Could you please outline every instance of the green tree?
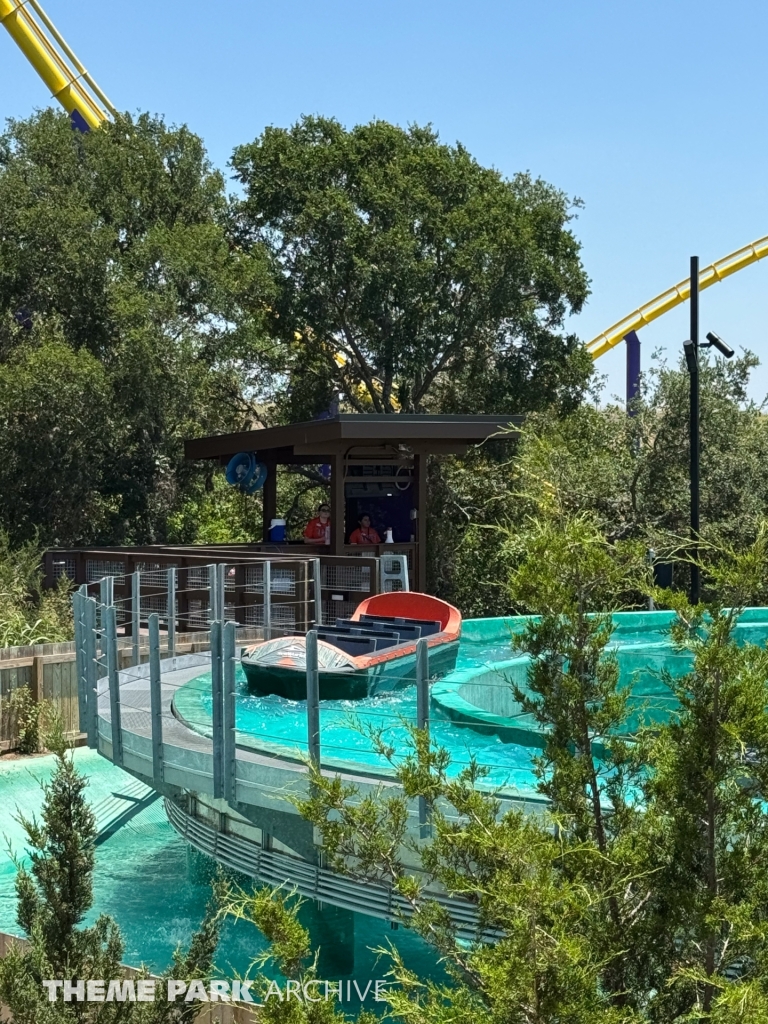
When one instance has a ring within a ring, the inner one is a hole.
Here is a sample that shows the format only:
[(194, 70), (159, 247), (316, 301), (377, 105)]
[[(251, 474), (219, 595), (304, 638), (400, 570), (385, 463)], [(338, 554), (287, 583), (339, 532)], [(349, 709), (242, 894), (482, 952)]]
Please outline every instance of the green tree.
[[(92, 904), (96, 829), (95, 819), (86, 799), (87, 780), (78, 770), (64, 740), (60, 723), (55, 722), (45, 742), (55, 755), (55, 768), (51, 780), (43, 786), (44, 797), (40, 819), (21, 819), (28, 841), (29, 866), (19, 862), (16, 881), (18, 923), (28, 937), (29, 948), (12, 947), (0, 963), (0, 1001), (10, 1010), (12, 1024), (72, 1024), (79, 1021), (103, 1024), (191, 1024), (198, 1009), (192, 1003), (167, 1002), (164, 984), (158, 985), (155, 1003), (77, 1002), (50, 1001), (42, 980), (65, 979), (76, 981), (122, 979), (123, 942), (117, 925), (108, 915), (100, 915), (92, 926), (80, 927)], [(162, 977), (209, 979), (220, 932), (220, 902), (227, 886), (219, 879), (200, 930), (193, 937), (188, 950), (176, 950), (172, 964)]]
[[(501, 1024), (552, 1024), (566, 1020), (575, 1024), (628, 1024), (642, 1019), (613, 1005), (603, 988), (605, 942), (593, 942), (606, 918), (601, 893), (581, 878), (571, 881), (561, 867), (571, 853), (570, 844), (557, 835), (551, 817), (501, 809), (501, 802), (483, 783), (485, 771), (474, 763), (457, 774), (449, 773), (447, 754), (413, 731), (414, 753), (398, 756), (382, 742), (379, 749), (390, 757), (404, 796), (361, 795), (353, 785), (312, 772), (313, 796), (299, 807), (321, 832), (325, 857), (334, 868), (366, 881), (391, 885), (411, 911), (410, 925), (434, 948), (451, 979), (446, 983), (425, 983), (390, 947), (392, 988), (388, 995), (393, 1019), (425, 1024), (484, 1019)], [(477, 910), (478, 928), (470, 941), (460, 933), (446, 910), (430, 897), (428, 885), (469, 902)], [(432, 837), (421, 842), (408, 835), (408, 803), (422, 796), (430, 808)]]
[(106, 369), (87, 349), (74, 350), (59, 337), (51, 338), (42, 326), (11, 351), (0, 365), (0, 522), (13, 537), (26, 540), (39, 534), (54, 542), (77, 538), (89, 541), (102, 534), (109, 523), (112, 511), (110, 499), (102, 493), (112, 433), (111, 390)]
[[(516, 447), (487, 444), (462, 459), (448, 459), (430, 468), (430, 587), (471, 616), (497, 615), (525, 609), (513, 602), (508, 584), (525, 551), (522, 539), (531, 517), (591, 514), (608, 540), (635, 539), (654, 549), (661, 558), (680, 556), (689, 533), (688, 375), (683, 365), (671, 367), (660, 362), (649, 370), (632, 418), (621, 405), (599, 405), (600, 393), (565, 416), (555, 409), (529, 414)], [(760, 523), (768, 512), (768, 423), (761, 406), (746, 398), (750, 374), (757, 362), (748, 352), (732, 361), (716, 360), (703, 365), (701, 381), (702, 439), (702, 534), (706, 544), (743, 549), (756, 540)], [(679, 559), (675, 567), (675, 585), (685, 587), (688, 567)]]
[[(258, 1019), (267, 1024), (340, 1024), (348, 1019), (337, 1003), (332, 991), (325, 992), (322, 978), (318, 979), (317, 956), (312, 950), (309, 933), (296, 917), (302, 901), (294, 895), (266, 887), (247, 891), (232, 885), (223, 902), (225, 912), (237, 920), (248, 922), (258, 928), (269, 943), (267, 949), (253, 960), (248, 971), (269, 969), (272, 973), (298, 984), (301, 995), (296, 998), (285, 998), (277, 983), (271, 982), (262, 972), (256, 979), (255, 997), (262, 1003)], [(376, 1024), (377, 1016), (364, 1010), (358, 1014), (357, 1024)], [(305, 987), (317, 981), (319, 985), (309, 988), (310, 1000), (304, 1000)]]
[(55, 589), (43, 589), (42, 553), (37, 543), (30, 541), (18, 546), (11, 546), (7, 533), (0, 526), (0, 647), (72, 640), (73, 628), (69, 581), (63, 577)]
[[(502, 801), (483, 780), (488, 771), (473, 763), (458, 773), (451, 771), (447, 752), (430, 744), (429, 735), (412, 730), (414, 752), (405, 754), (388, 746), (382, 734), (371, 734), (380, 752), (392, 762), (403, 788), (403, 796), (361, 796), (352, 785), (311, 774), (315, 792), (299, 808), (322, 831), (324, 852), (338, 871), (353, 871), (371, 881), (391, 884), (412, 909), (412, 924), (436, 949), (451, 974), (452, 984), (426, 986), (394, 955), (393, 973), (400, 986), (390, 997), (395, 1018), (422, 1022), (487, 1019), (532, 1024), (559, 1022), (640, 1022), (632, 930), (648, 895), (648, 873), (633, 851), (628, 837), (637, 829), (638, 809), (632, 807), (627, 792), (638, 782), (621, 739), (629, 715), (628, 696), (619, 689), (617, 660), (606, 652), (612, 631), (610, 615), (594, 615), (595, 609), (622, 607), (649, 584), (643, 548), (631, 543), (607, 544), (596, 523), (583, 517), (567, 521), (544, 521), (529, 527), (524, 559), (514, 580), (519, 599), (541, 612), (515, 638), (515, 647), (531, 656), (528, 687), (513, 692), (521, 711), (533, 715), (546, 731), (546, 744), (535, 764), (537, 787), (547, 806), (539, 814), (503, 808)], [(463, 941), (447, 912), (429, 896), (428, 885), (467, 900), (477, 908), (478, 926), (472, 944)], [(423, 797), (431, 814), (432, 839), (417, 841), (408, 832), (408, 802)]]
[[(546, 731), (545, 745), (535, 764), (539, 792), (548, 799), (546, 813), (502, 812), (499, 798), (483, 784), (483, 770), (473, 763), (457, 775), (449, 771), (449, 755), (413, 729), (413, 752), (396, 751), (374, 733), (380, 752), (391, 759), (404, 795), (362, 794), (340, 778), (325, 778), (312, 768), (312, 794), (300, 807), (322, 834), (325, 855), (337, 870), (392, 885), (413, 911), (412, 924), (434, 946), (454, 975), (450, 986), (425, 985), (394, 955), (393, 973), (402, 987), (391, 996), (393, 1017), (414, 1022), (487, 1019), (525, 1024), (595, 1021), (671, 1024), (693, 1021), (761, 1024), (768, 1019), (767, 814), (764, 799), (768, 758), (768, 655), (764, 647), (744, 642), (736, 627), (745, 605), (762, 586), (768, 564), (766, 531), (745, 551), (718, 553), (704, 565), (713, 602), (694, 609), (676, 595), (672, 642), (690, 657), (691, 672), (666, 680), (679, 705), (666, 724), (651, 721), (629, 742), (630, 692), (609, 646), (613, 626), (603, 610), (622, 605), (649, 586), (642, 548), (627, 542), (608, 543), (594, 519), (551, 517), (531, 526), (527, 552), (514, 579), (520, 598), (540, 613), (515, 635), (515, 647), (531, 656), (527, 687), (517, 689), (516, 698)], [(474, 903), (481, 921), (473, 944), (460, 940), (446, 912), (429, 898), (428, 884)], [(432, 839), (417, 841), (408, 832), (408, 803), (422, 796), (432, 813)]]
[[(689, 378), (682, 361), (675, 367), (661, 362), (650, 369), (631, 418), (620, 405), (596, 408), (586, 404), (569, 416), (557, 419), (552, 415), (534, 418), (523, 440), (516, 489), (543, 507), (557, 506), (572, 513), (591, 510), (599, 517), (607, 534), (616, 537), (644, 537), (651, 546), (671, 547), (689, 534)], [(749, 352), (731, 361), (720, 359), (703, 363), (701, 379), (702, 526), (704, 538), (717, 547), (732, 545), (742, 549), (754, 541), (768, 506), (768, 474), (764, 471), (768, 448), (768, 426), (760, 406), (747, 398), (748, 379), (758, 360)]]
[(657, 870), (654, 887), (656, 922), (653, 936), (657, 959), (666, 966), (667, 983), (656, 991), (654, 1021), (686, 1019), (761, 1024), (768, 1020), (768, 819), (764, 797), (768, 783), (768, 652), (764, 646), (742, 641), (737, 624), (745, 608), (763, 588), (768, 560), (768, 536), (763, 525), (753, 546), (703, 565), (713, 600), (693, 608), (680, 593), (666, 594), (678, 614), (671, 631), (671, 642), (690, 660), (690, 672), (666, 680), (681, 707), (667, 728), (648, 738), (647, 755), (653, 768), (643, 788), (649, 811), (644, 825)]
[[(19, 863), (16, 881), (18, 923), (30, 940), (30, 948), (22, 953), (17, 947), (0, 961), (0, 1000), (10, 1008), (14, 1024), (37, 1024), (41, 1021), (63, 1019), (48, 1004), (47, 994), (42, 984), (43, 979), (100, 979), (121, 977), (120, 965), (123, 948), (118, 929), (111, 919), (102, 914), (91, 928), (77, 928), (92, 904), (92, 878), (94, 859), (95, 820), (84, 796), (87, 781), (76, 769), (59, 727), (47, 741), (56, 758), (56, 767), (50, 782), (45, 785), (41, 820), (21, 818), (29, 845), (29, 867)], [(71, 1020), (86, 1019), (84, 1009), (73, 1003), (65, 1008)]]
[(523, 173), (510, 180), (476, 162), (463, 147), (442, 145), (432, 128), (400, 128), (379, 120), (347, 130), (332, 118), (304, 117), (290, 129), (268, 128), (258, 140), (235, 149), (232, 164), (246, 194), (235, 210), (235, 231), (244, 250), (269, 248), (277, 277), (272, 330), (287, 345), (290, 382), (281, 397), (288, 416), (319, 413), (336, 391), (354, 408), (379, 412), (444, 410), (516, 412), (579, 399), (591, 368), (575, 337), (562, 334), (563, 315), (580, 310), (588, 289), (576, 239), (568, 226), (575, 204), (564, 193)]
[[(259, 298), (270, 279), (255, 250), (245, 260), (229, 242), (228, 203), (221, 174), (211, 167), (200, 139), (185, 127), (174, 128), (144, 114), (135, 119), (125, 115), (84, 137), (72, 132), (66, 115), (45, 111), (27, 120), (10, 122), (0, 141), (0, 518), (18, 541), (39, 531), (46, 542), (74, 543), (162, 541), (166, 535), (168, 517), (201, 483), (201, 470), (183, 461), (182, 440), (194, 434), (246, 427), (255, 414), (251, 399), (260, 367)], [(244, 299), (254, 312), (240, 315)]]

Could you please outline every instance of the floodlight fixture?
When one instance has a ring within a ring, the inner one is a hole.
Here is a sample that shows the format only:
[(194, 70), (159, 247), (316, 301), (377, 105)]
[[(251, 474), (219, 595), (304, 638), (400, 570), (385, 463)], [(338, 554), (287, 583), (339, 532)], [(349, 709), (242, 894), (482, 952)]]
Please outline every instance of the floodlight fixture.
[(721, 354), (726, 358), (730, 359), (735, 355), (734, 350), (717, 335), (713, 331), (706, 334), (706, 338), (710, 346), (716, 347)]

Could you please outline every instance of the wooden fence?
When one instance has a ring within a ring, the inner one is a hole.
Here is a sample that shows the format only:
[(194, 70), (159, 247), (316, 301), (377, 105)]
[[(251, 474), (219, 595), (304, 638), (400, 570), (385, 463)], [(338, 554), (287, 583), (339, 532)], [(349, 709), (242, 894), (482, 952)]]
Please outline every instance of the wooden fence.
[[(259, 1019), (258, 1004), (252, 1007), (245, 1005), (229, 1005), (217, 1003), (203, 1005), (195, 1020), (195, 1024), (254, 1024)], [(5, 957), (11, 946), (17, 946), (24, 950), (30, 948), (27, 940), (0, 931), (0, 958)], [(138, 977), (141, 973), (136, 969), (124, 965), (123, 970), (124, 977), (129, 979)], [(7, 1007), (0, 1004), (0, 1021), (11, 1021)], [(158, 979), (157, 975), (149, 975), (150, 978)]]
[[(18, 736), (10, 703), (11, 694), (19, 687), (29, 687), (34, 702), (48, 701), (62, 721), (66, 737), (75, 743), (82, 742), (79, 721), (75, 647), (73, 642), (20, 647), (0, 648), (0, 753), (15, 749), (18, 743)], [(209, 647), (209, 632), (195, 632), (176, 636), (176, 655), (207, 651)], [(131, 657), (130, 642), (121, 638), (118, 652), (121, 669), (129, 666)], [(261, 638), (261, 630), (256, 628), (240, 628), (237, 639), (247, 641)], [(148, 660), (148, 637), (142, 636), (140, 640), (140, 656), (142, 661)]]
[(18, 741), (10, 700), (13, 691), (24, 686), (28, 687), (35, 702), (48, 701), (62, 720), (65, 733), (70, 740), (76, 739), (80, 732), (74, 643), (70, 642), (0, 649), (0, 752), (14, 749)]

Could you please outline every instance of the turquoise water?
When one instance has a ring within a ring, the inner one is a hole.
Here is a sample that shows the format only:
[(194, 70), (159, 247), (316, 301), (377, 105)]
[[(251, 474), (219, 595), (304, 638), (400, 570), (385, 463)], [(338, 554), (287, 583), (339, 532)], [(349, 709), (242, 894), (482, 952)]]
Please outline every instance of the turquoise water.
[[(142, 808), (97, 847), (93, 907), (88, 920), (103, 912), (115, 917), (126, 940), (125, 962), (134, 965), (145, 963), (156, 972), (168, 966), (175, 946), (188, 942), (202, 918), (209, 893), (203, 857), (193, 853), (167, 822), (159, 799)], [(321, 741), (324, 759), (382, 767), (364, 727), (382, 728), (384, 737), (401, 754), (408, 748), (407, 722), (416, 723), (414, 687), (362, 702), (323, 702), (321, 713)], [(39, 812), (42, 799), (39, 781), (50, 777), (54, 758), (0, 759), (0, 931), (19, 933), (15, 919), (14, 866), (6, 848), (9, 843), (22, 856), (25, 836), (13, 816), (18, 809), (28, 816)], [(490, 768), (490, 782), (527, 795), (534, 787), (531, 763), (534, 750), (456, 725), (433, 706), (430, 727), (435, 740), (451, 749), (455, 771), (473, 756)], [(615, 637), (624, 665), (622, 675), (631, 679), (638, 692), (660, 696), (659, 673), (663, 668), (678, 673), (688, 666), (665, 644), (670, 612), (616, 617), (619, 628)], [(237, 723), (241, 740), (251, 739), (293, 755), (306, 748), (306, 709), (304, 703), (248, 694), (243, 676), (238, 672)], [(355, 914), (355, 978), (383, 978), (387, 965), (378, 964), (372, 949), (393, 940), (409, 966), (425, 977), (441, 977), (442, 971), (428, 946), (407, 929), (392, 930), (385, 922)], [(465, 622), (455, 676), (458, 681), (513, 657), (510, 639), (523, 620), (494, 620)], [(78, 749), (74, 754), (79, 769), (89, 777), (88, 798), (97, 809), (114, 799), (114, 793), (135, 801), (137, 782), (92, 750)], [(225, 928), (217, 959), (223, 977), (229, 976), (228, 967), (244, 972), (254, 955), (264, 948), (264, 940), (254, 927), (240, 921)], [(210, 728), (210, 675), (201, 677), (179, 690), (185, 718), (202, 731)], [(764, 610), (757, 610), (744, 625), (743, 638), (762, 643), (768, 634)], [(507, 686), (505, 666), (499, 666), (498, 686)]]
[[(125, 942), (124, 962), (134, 966), (145, 963), (155, 972), (166, 968), (177, 945), (186, 945), (202, 919), (209, 894), (210, 861), (190, 849), (168, 823), (158, 799), (125, 824), (97, 847), (94, 881), (94, 906), (86, 921), (90, 924), (100, 912), (110, 914), (120, 926)], [(0, 757), (0, 829), (3, 839), (0, 849), (0, 931), (22, 934), (16, 922), (15, 871), (7, 846), (24, 857), (24, 834), (14, 817), (19, 811), (28, 816), (39, 814), (42, 801), (40, 781), (49, 779), (53, 769), (52, 756), (11, 760)], [(386, 922), (355, 914), (355, 978), (384, 978), (386, 969), (370, 949), (393, 941), (407, 961), (428, 976), (443, 977), (430, 949), (418, 936), (404, 928), (392, 930)], [(96, 809), (115, 794), (135, 792), (136, 780), (94, 752), (81, 747), (73, 753), (79, 770), (88, 777), (87, 799)], [(245, 922), (226, 923), (216, 959), (222, 977), (232, 977), (232, 969), (244, 973), (253, 957), (267, 945), (256, 927)]]
[[(370, 730), (380, 730), (382, 740), (397, 750), (396, 760), (410, 750), (410, 735), (407, 726), (416, 724), (417, 705), (415, 685), (392, 694), (369, 698), (363, 701), (323, 701), (320, 712), (322, 763), (343, 765), (352, 762), (365, 768), (386, 769), (387, 762), (375, 749)], [(468, 765), (472, 756), (488, 770), (487, 783), (522, 794), (530, 793), (534, 787), (531, 759), (535, 750), (505, 743), (496, 734), (484, 735), (472, 730), (458, 729), (449, 719), (433, 708), (430, 721), (430, 734), (435, 743), (447, 748), (451, 755), (450, 773), (455, 774)], [(274, 695), (264, 696), (249, 694), (244, 677), (238, 677), (239, 688), (236, 700), (236, 720), (238, 730), (272, 749), (282, 745), (289, 753), (306, 752), (307, 720), (305, 703), (289, 701)], [(201, 704), (208, 715), (211, 709), (210, 677), (194, 681), (201, 686)]]
[[(115, 917), (125, 941), (124, 962), (136, 966), (145, 962), (154, 972), (166, 968), (177, 945), (186, 945), (202, 919), (210, 891), (204, 858), (191, 849), (167, 822), (160, 800), (156, 800), (120, 827), (97, 847), (94, 881), (94, 905), (86, 920), (90, 923), (102, 912)], [(51, 756), (0, 760), (0, 931), (21, 934), (16, 922), (15, 871), (8, 847), (24, 859), (24, 833), (14, 816), (19, 812), (27, 816), (39, 813), (43, 797), (39, 782), (50, 779), (54, 762)], [(425, 977), (443, 978), (443, 972), (429, 947), (416, 935), (402, 927), (394, 931), (387, 922), (355, 914), (355, 978), (362, 979), (385, 977), (386, 961), (379, 962), (372, 949), (392, 943), (401, 951), (406, 963)], [(301, 706), (275, 698), (250, 698), (241, 686), (238, 705), (238, 721), (275, 742), (296, 746), (297, 729), (306, 734), (306, 715)], [(77, 766), (88, 778), (87, 797), (95, 808), (137, 789), (135, 780), (94, 751), (79, 747), (74, 753)], [(241, 973), (266, 944), (256, 928), (243, 922), (226, 924), (216, 960), (224, 978), (230, 975), (229, 967)], [(323, 710), (323, 741), (328, 749), (337, 741), (340, 755), (375, 759), (369, 743), (348, 727), (347, 715), (356, 708), (350, 705)], [(398, 716), (415, 722), (415, 696), (406, 690), (392, 699), (373, 700), (367, 721), (386, 725), (392, 740), (405, 743), (406, 731)], [(508, 657), (508, 646), (484, 643), (465, 646), (460, 655), (460, 664), (480, 664)], [(501, 777), (507, 780), (517, 767), (507, 759), (510, 748), (496, 741), (488, 745), (497, 752)], [(523, 753), (517, 766), (521, 783), (529, 780), (529, 758)], [(198, 681), (208, 692), (207, 714), (210, 715), (210, 677)], [(434, 725), (436, 738), (450, 725), (446, 722)]]
[[(364, 768), (388, 770), (388, 761), (375, 750), (372, 731), (380, 734), (383, 741), (396, 749), (398, 759), (411, 749), (409, 727), (416, 724), (417, 706), (415, 686), (359, 701), (322, 701), (320, 713), (322, 764), (344, 766), (352, 762)], [(449, 718), (433, 707), (430, 722), (430, 732), (434, 742), (451, 750), (450, 773), (456, 774), (474, 758), (488, 770), (486, 782), (522, 796), (532, 794), (535, 787), (531, 758), (535, 752), (528, 748), (503, 742), (496, 734), (483, 735), (472, 730), (458, 729)], [(237, 667), (236, 722), (239, 742), (257, 744), (260, 748), (298, 758), (307, 751), (307, 724), (306, 703), (291, 701), (275, 695), (250, 694), (242, 669)], [(207, 732), (210, 726), (212, 710), (211, 677), (207, 672), (186, 684), (183, 698), (177, 697), (177, 707), (181, 706), (183, 717), (194, 728)]]
[[(416, 687), (412, 685), (358, 701), (322, 701), (320, 710), (322, 762), (329, 766), (348, 767), (351, 762), (365, 770), (391, 771), (388, 761), (376, 751), (371, 733), (377, 734), (402, 757), (411, 749), (409, 727), (416, 724)], [(512, 796), (531, 798), (537, 794), (531, 759), (539, 752), (538, 746), (507, 741), (479, 715), (470, 728), (461, 727), (439, 699), (433, 699), (430, 711), (430, 732), (434, 742), (450, 751), (449, 774), (456, 774), (474, 759), (486, 769), (485, 785), (499, 787)], [(659, 679), (663, 668), (678, 673), (687, 669), (687, 659), (672, 652), (664, 640), (670, 613), (642, 614), (620, 616), (614, 642), (619, 652), (623, 681), (630, 683), (646, 718), (666, 718), (669, 713), (669, 693)], [(512, 637), (526, 620), (473, 620), (464, 624), (455, 670), (443, 682), (455, 680), (456, 692), (485, 668), (496, 670), (479, 684), (502, 705), (509, 704), (512, 679), (524, 686), (525, 662), (512, 650)], [(307, 726), (306, 703), (250, 692), (242, 669), (237, 666), (236, 721), (239, 742), (285, 756), (299, 757), (307, 751)], [(212, 713), (211, 674), (205, 672), (180, 689), (174, 705), (191, 727), (210, 734)], [(518, 716), (517, 723), (530, 733), (538, 731), (529, 716)], [(636, 726), (640, 712), (635, 715), (631, 727)]]

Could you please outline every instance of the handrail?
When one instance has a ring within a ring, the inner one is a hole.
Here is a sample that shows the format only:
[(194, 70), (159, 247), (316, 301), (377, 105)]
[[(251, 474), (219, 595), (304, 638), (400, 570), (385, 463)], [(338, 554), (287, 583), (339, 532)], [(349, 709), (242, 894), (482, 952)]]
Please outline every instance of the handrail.
[[(690, 298), (690, 279), (686, 279), (662, 293), (587, 343), (585, 347), (595, 360), (617, 345), (632, 331), (638, 330)], [(761, 259), (768, 255), (768, 236), (764, 236), (752, 243), (739, 249), (701, 270), (699, 274), (699, 288), (702, 290)]]

